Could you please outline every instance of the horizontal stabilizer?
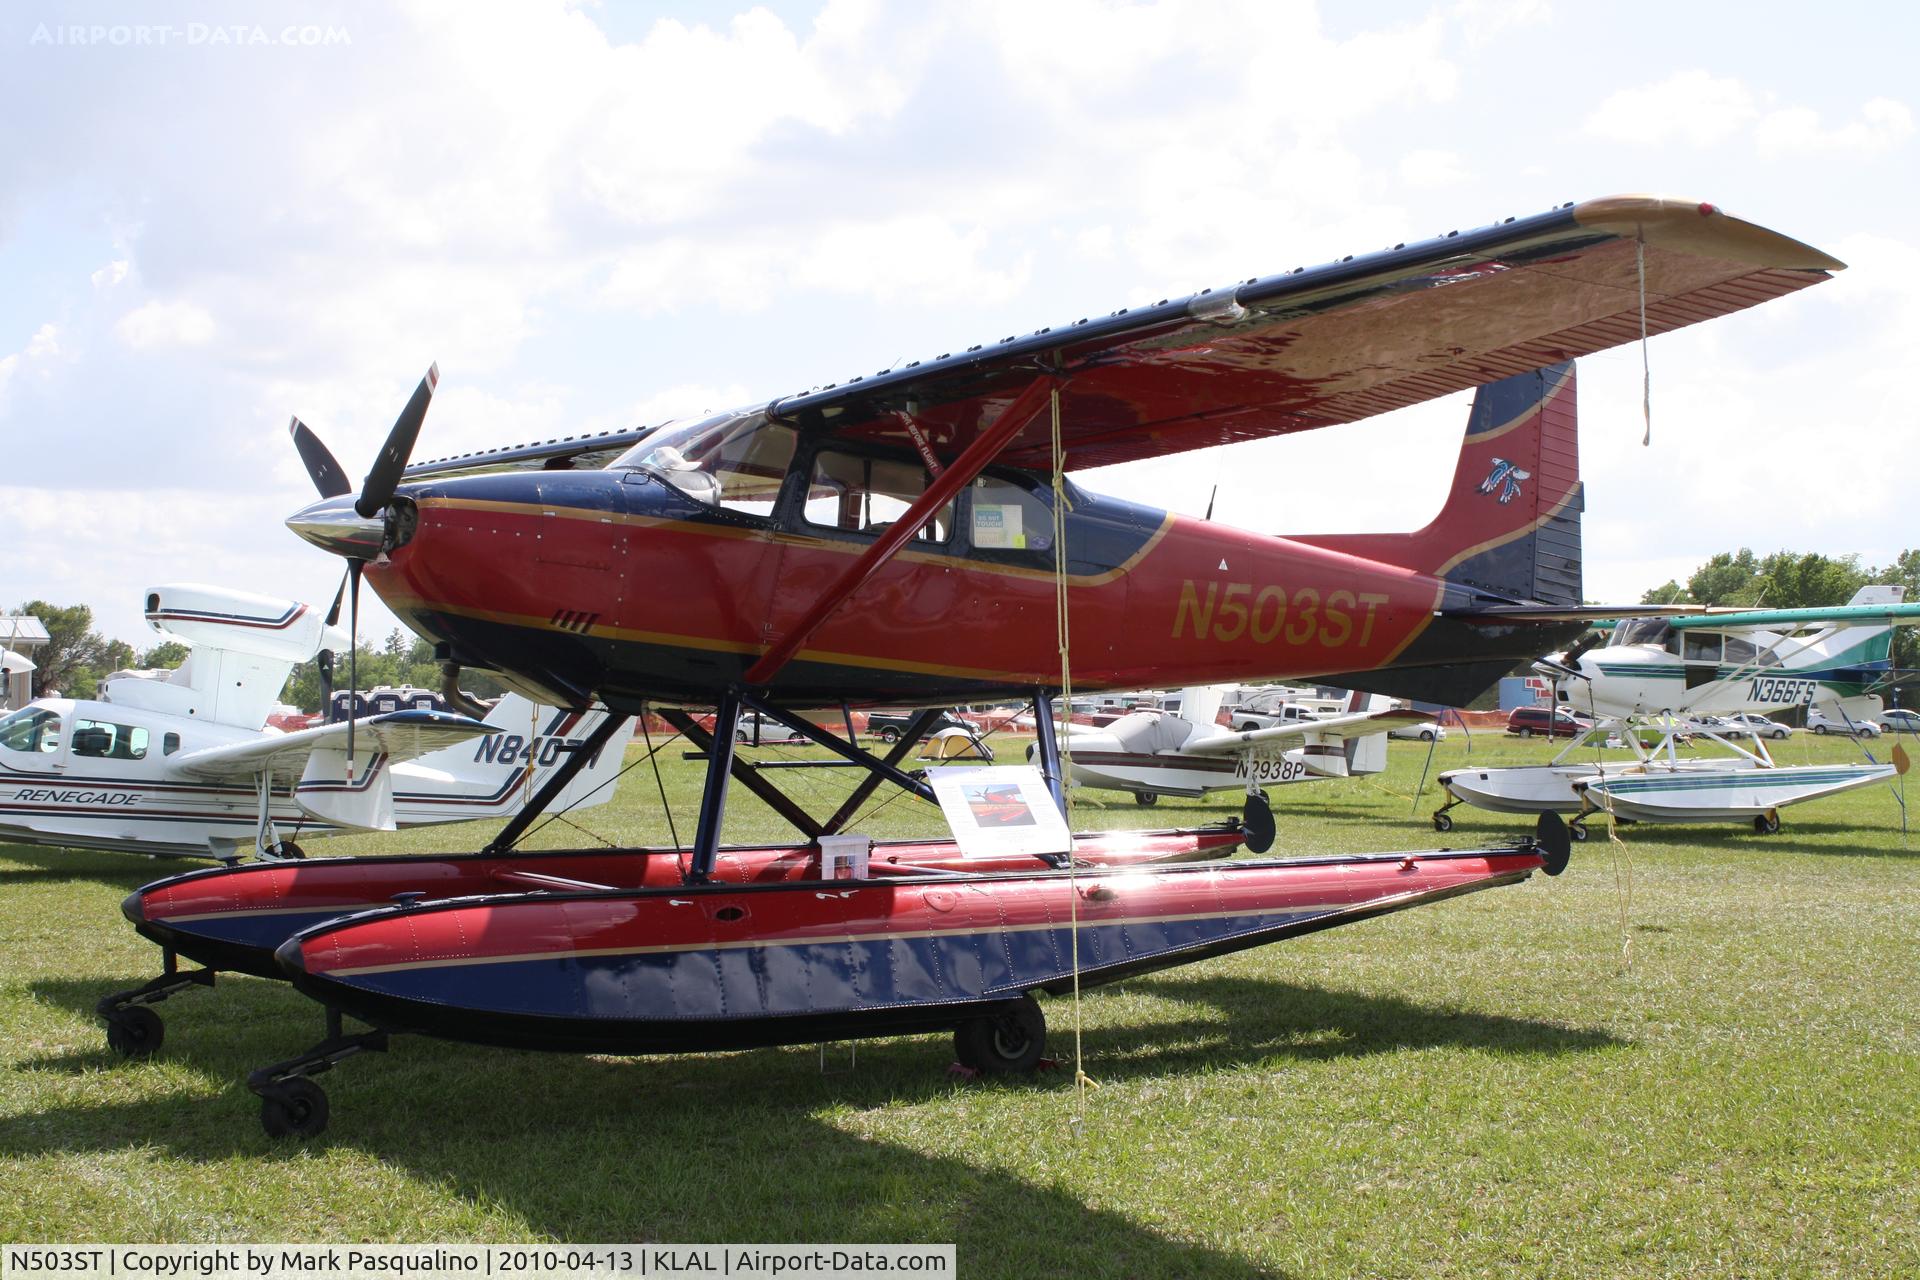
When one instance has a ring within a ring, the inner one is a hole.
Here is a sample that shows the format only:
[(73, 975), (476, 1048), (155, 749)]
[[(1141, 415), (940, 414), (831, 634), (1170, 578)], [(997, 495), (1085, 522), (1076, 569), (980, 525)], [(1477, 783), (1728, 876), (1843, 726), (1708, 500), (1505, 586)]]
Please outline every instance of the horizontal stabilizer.
[(1233, 755), (1262, 745), (1290, 740), (1336, 742), (1383, 732), (1402, 724), (1427, 723), (1433, 718), (1430, 714), (1409, 710), (1383, 710), (1345, 715), (1281, 726), (1237, 732), (1186, 746), (1183, 751), (1191, 754), (1212, 755)]

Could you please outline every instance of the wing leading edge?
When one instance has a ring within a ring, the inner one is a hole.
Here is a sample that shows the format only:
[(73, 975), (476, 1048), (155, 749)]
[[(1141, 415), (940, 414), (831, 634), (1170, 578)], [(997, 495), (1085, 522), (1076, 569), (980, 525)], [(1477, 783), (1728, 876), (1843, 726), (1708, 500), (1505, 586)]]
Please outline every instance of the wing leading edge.
[[(271, 771), (276, 785), (290, 784), (301, 779), (310, 755), (319, 750), (345, 751), (348, 723), (343, 721), (298, 731), (182, 753), (170, 762), (175, 771), (216, 782), (251, 779), (263, 771)], [(453, 713), (408, 709), (360, 719), (354, 724), (356, 763), (362, 768), (381, 755), (396, 763), (422, 756), (468, 739), (501, 732), (499, 728)]]

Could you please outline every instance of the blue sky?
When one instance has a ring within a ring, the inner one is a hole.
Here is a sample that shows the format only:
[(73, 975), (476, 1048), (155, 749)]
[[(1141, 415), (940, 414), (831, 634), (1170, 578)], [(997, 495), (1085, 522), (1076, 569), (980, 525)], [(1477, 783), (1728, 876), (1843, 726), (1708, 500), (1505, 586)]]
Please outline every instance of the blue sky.
[[(1654, 447), (1640, 448), (1638, 352), (1614, 351), (1582, 363), (1589, 595), (1627, 599), (1728, 546), (1852, 553), (1882, 562), (1916, 541), (1899, 475), (1917, 440), (1907, 375), (1920, 335), (1914, 71), (1920, 23), (1906, 6), (1703, 5), (1142, 3), (406, 4), (22, 3), (0, 13), (0, 102), (16, 125), (0, 184), (0, 431), (11, 456), (0, 489), (12, 541), (0, 606), (34, 596), (91, 603), (108, 632), (145, 645), (138, 596), (149, 583), (191, 579), (325, 601), (338, 569), (279, 525), (310, 493), (283, 430), (298, 412), (357, 475), (429, 361), (445, 375), (419, 451), (424, 456), (722, 408), (1115, 307), (1615, 192), (1650, 191), (1706, 199), (1847, 259), (1850, 271), (1795, 298), (1653, 342)], [(1456, 399), (1356, 427), (1084, 480), (1140, 501), (1197, 513), (1219, 482), (1218, 518), (1273, 533), (1416, 526), (1437, 507), (1465, 411)]]

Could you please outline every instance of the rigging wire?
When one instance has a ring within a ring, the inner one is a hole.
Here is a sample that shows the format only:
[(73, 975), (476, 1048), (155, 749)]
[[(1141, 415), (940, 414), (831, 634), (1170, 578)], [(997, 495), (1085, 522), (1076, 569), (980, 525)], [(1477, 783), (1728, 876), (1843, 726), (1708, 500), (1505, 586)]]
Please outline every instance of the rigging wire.
[[(1072, 686), (1071, 682), (1069, 601), (1066, 576), (1068, 558), (1065, 531), (1067, 496), (1065, 488), (1059, 389), (1057, 382), (1050, 392), (1051, 441), (1053, 468), (1053, 534), (1055, 569), (1056, 633), (1061, 665), (1060, 704), (1067, 712), (1066, 726), (1071, 724)], [(1084, 1071), (1077, 871), (1078, 862), (1072, 846), (1073, 806), (1071, 787), (1071, 734), (1063, 724), (1057, 738), (1060, 767), (1059, 785), (1069, 832), (1068, 862), (1074, 1044), (1075, 1125), (1083, 1124), (1086, 1090), (1100, 1087)]]
[[(561, 821), (598, 839), (612, 847), (620, 847), (617, 843), (583, 827), (564, 816), (566, 812), (579, 807), (602, 790), (615, 786), (627, 772), (652, 759), (655, 751), (665, 748), (674, 739), (670, 738), (638, 760), (626, 763), (612, 776), (604, 780), (573, 803), (568, 809), (552, 812), (529, 830), (523, 833), (513, 846), (518, 848), (553, 822)], [(644, 711), (641, 717), (644, 732), (645, 716)], [(667, 815), (671, 831), (671, 812)], [(662, 791), (663, 807), (665, 802), (664, 791)], [(657, 764), (655, 770), (657, 776)]]
[[(1614, 875), (1618, 913), (1618, 935), (1620, 940), (1621, 974), (1630, 973), (1632, 962), (1630, 919), (1633, 882), (1631, 849), (1619, 834), (1619, 823), (1610, 791), (1603, 788), (1601, 792), (1601, 807), (1607, 818), (1607, 835)], [(1597, 737), (1593, 739), (1597, 775), (1603, 782), (1606, 778), (1605, 759), (1602, 753), (1605, 738)], [(1586, 682), (1589, 705), (1589, 719), (1597, 724), (1599, 719), (1591, 680)], [(1623, 724), (1623, 733), (1637, 733), (1634, 741), (1638, 744), (1637, 732), (1630, 716)], [(1638, 757), (1641, 753), (1637, 748), (1634, 754)]]
[(1636, 239), (1636, 266), (1637, 270), (1640, 331), (1640, 343), (1643, 367), (1643, 420), (1644, 426), (1643, 447), (1650, 447), (1651, 431), (1651, 391), (1646, 292), (1645, 243), (1643, 228)]
[(648, 750), (644, 760), (652, 763), (653, 771), (665, 816), (667, 820), (673, 846), (677, 849), (681, 847), (673, 817), (671, 807), (668, 803), (663, 781), (656, 758), (657, 752), (680, 736), (677, 732), (657, 747), (652, 745), (648, 721), (651, 714), (650, 704), (643, 704), (640, 717), (643, 739), (647, 744)]

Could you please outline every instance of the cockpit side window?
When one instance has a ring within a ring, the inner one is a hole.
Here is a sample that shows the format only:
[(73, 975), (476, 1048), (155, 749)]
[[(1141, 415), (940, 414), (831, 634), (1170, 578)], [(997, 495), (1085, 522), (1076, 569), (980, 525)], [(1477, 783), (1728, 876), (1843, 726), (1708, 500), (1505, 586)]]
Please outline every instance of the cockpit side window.
[(75, 756), (129, 760), (143, 759), (147, 753), (148, 731), (144, 728), (76, 718), (72, 739), (72, 751)]
[(60, 716), (51, 710), (29, 707), (16, 712), (0, 722), (0, 746), (17, 752), (50, 753), (59, 749), (61, 724)]
[[(816, 455), (804, 506), (804, 520), (809, 524), (850, 532), (877, 533), (896, 522), (927, 489), (927, 472), (917, 464), (824, 450)], [(953, 504), (949, 502), (915, 533), (913, 542), (945, 544), (952, 534)]]
[(1684, 632), (1683, 661), (1720, 663), (1722, 654), (1722, 634), (1713, 632), (1689, 631)]
[(989, 553), (1012, 552), (1028, 554), (1008, 558), (1031, 563), (1051, 563), (1054, 536), (1052, 508), (1036, 491), (995, 475), (976, 478), (970, 489), (969, 533), (973, 549)]

